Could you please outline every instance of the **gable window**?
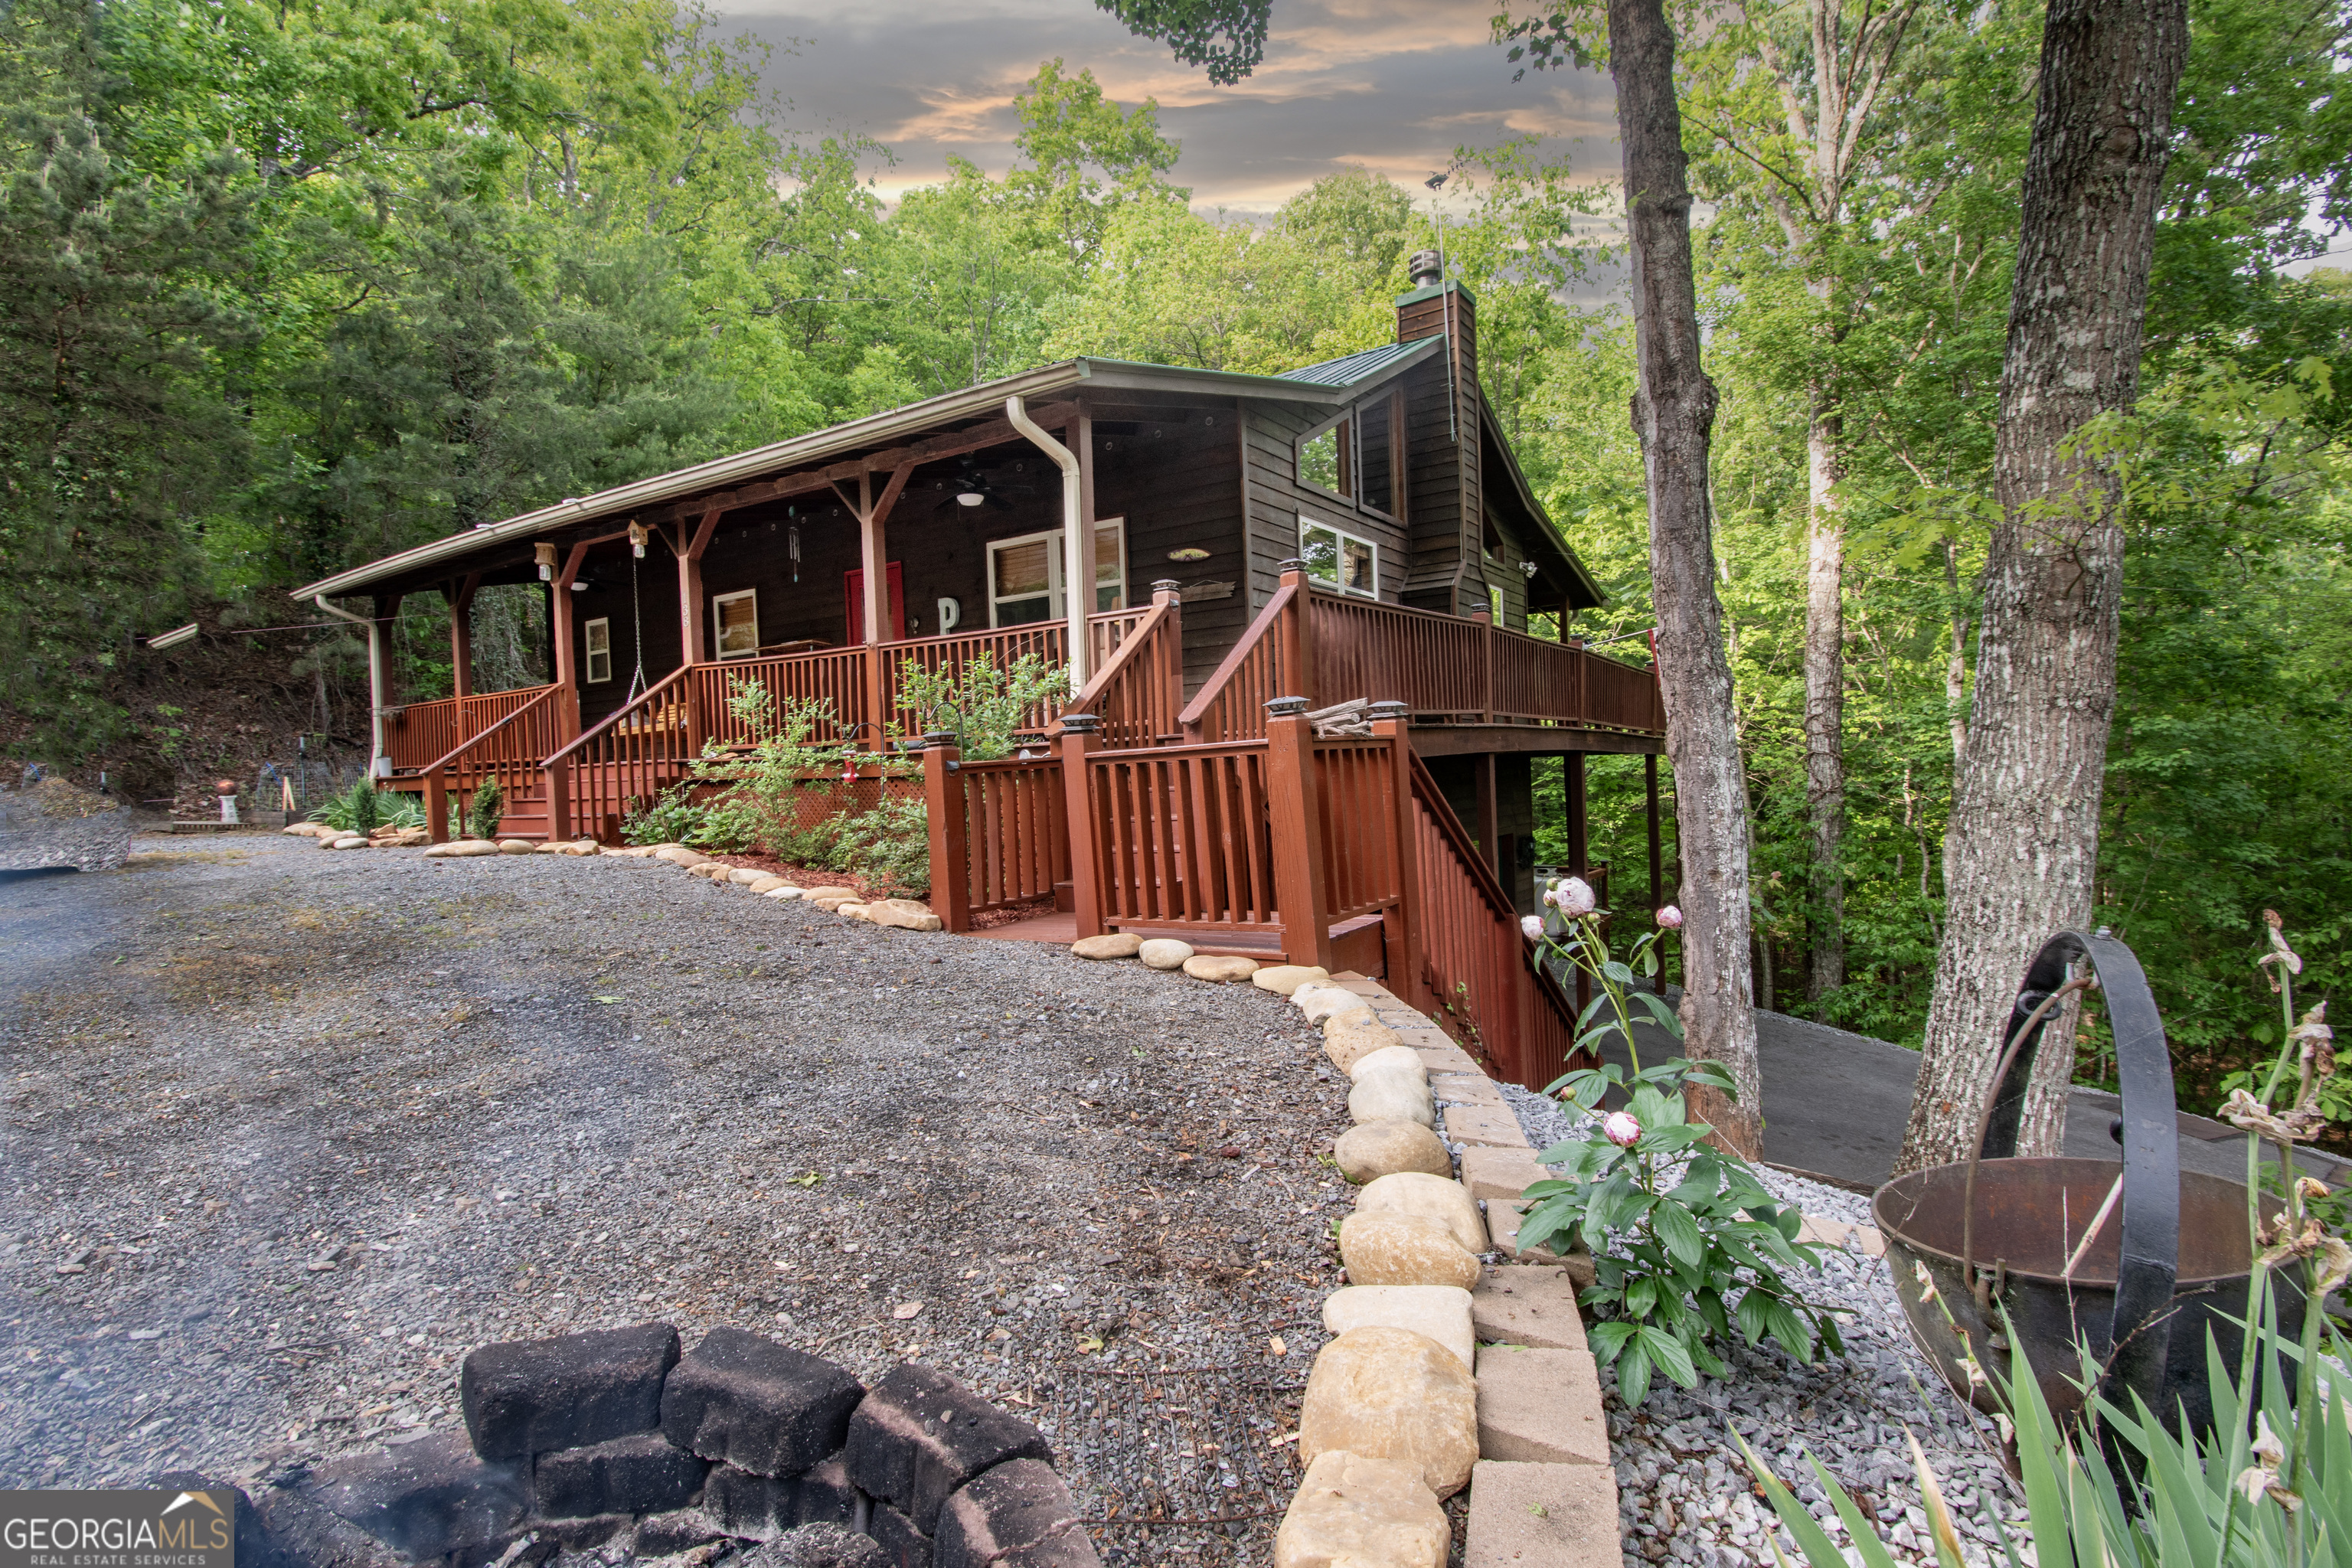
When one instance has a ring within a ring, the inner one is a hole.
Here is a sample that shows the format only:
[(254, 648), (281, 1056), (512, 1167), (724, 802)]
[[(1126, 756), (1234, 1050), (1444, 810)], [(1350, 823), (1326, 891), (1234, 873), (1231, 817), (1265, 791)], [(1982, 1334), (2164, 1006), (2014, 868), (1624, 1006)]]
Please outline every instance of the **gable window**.
[(1365, 506), (1391, 515), (1398, 515), (1394, 433), (1401, 424), (1402, 396), (1393, 394), (1361, 405), (1356, 412), (1358, 453), (1360, 460), (1358, 470), (1358, 500)]
[(590, 684), (606, 683), (612, 679), (611, 623), (608, 616), (587, 620), (583, 626), (584, 663), (583, 682)]
[(1352, 499), (1354, 458), (1349, 420), (1346, 415), (1300, 441), (1297, 447), (1297, 472), (1300, 481), (1342, 497)]
[(1505, 592), (1500, 585), (1489, 584), (1488, 588), (1488, 609), (1493, 624), (1499, 627), (1507, 625)]
[(1377, 552), (1373, 542), (1303, 516), (1300, 520), (1300, 554), (1309, 579), (1346, 593), (1378, 597)]
[(755, 589), (713, 596), (716, 653), (720, 659), (754, 656), (759, 648), (758, 616)]
[[(992, 626), (1011, 626), (1064, 618), (1066, 615), (1064, 531), (1054, 531), (992, 542), (988, 545), (988, 582)], [(1098, 520), (1096, 525), (1096, 589), (1091, 614), (1122, 608), (1126, 600), (1126, 569), (1123, 518)]]

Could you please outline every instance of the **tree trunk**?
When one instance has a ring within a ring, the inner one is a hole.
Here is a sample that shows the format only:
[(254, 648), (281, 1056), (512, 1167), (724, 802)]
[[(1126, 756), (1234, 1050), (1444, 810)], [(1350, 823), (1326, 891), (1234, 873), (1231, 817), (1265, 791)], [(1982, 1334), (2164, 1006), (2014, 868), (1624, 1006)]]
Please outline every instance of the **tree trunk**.
[(1843, 478), (1842, 417), (1833, 394), (1826, 387), (1816, 388), (1809, 430), (1808, 594), (1804, 651), (1807, 804), (1811, 835), (1811, 883), (1815, 917), (1807, 993), (1817, 1015), (1824, 997), (1844, 983), (1843, 881), (1840, 860), (1845, 816), (1845, 774), (1843, 758), (1843, 528), (1834, 488)]
[(1746, 795), (1715, 574), (1707, 479), (1716, 388), (1702, 368), (1689, 230), (1690, 196), (1673, 78), (1675, 45), (1660, 0), (1609, 0), (1609, 46), (1618, 108), (1629, 218), (1638, 372), (1632, 416), (1644, 455), (1660, 678), (1667, 716), (1666, 748), (1675, 773), (1685, 994), (1682, 1008), (1688, 1056), (1722, 1063), (1738, 1087), (1737, 1105), (1711, 1093), (1693, 1095), (1693, 1113), (1716, 1126), (1720, 1142), (1751, 1157), (1761, 1152), (1760, 1096), (1749, 973), (1750, 933)]
[[(2092, 909), (2103, 766), (2115, 696), (2123, 546), (2118, 481), (2112, 463), (2064, 449), (2089, 421), (2131, 406), (2136, 389), (2157, 203), (2188, 33), (2185, 0), (2053, 0), (2046, 14), (2038, 104), (2023, 183), (2020, 240), (2000, 392), (1994, 476), (2002, 515), (1989, 547), (1969, 729), (1947, 842), (1947, 915), (1916, 1093), (1896, 1172), (1961, 1159), (2024, 965), (2050, 933), (2086, 923)], [(2072, 1052), (2051, 1050), (2034, 1077), (2019, 1140), (2021, 1155), (2056, 1152)]]

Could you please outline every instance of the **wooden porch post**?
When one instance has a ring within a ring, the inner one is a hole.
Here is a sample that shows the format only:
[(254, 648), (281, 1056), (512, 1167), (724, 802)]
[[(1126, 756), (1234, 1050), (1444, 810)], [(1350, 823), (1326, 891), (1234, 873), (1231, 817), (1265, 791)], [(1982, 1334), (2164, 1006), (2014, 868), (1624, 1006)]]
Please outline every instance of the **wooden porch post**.
[(1076, 931), (1079, 937), (1103, 934), (1099, 847), (1090, 791), (1090, 753), (1099, 746), (1097, 717), (1087, 714), (1064, 714), (1060, 739)]
[(722, 513), (716, 510), (705, 512), (695, 523), (681, 521), (677, 553), (679, 584), (682, 664), (704, 662), (707, 609), (702, 590), (701, 561)]
[(1279, 584), (1295, 590), (1277, 632), (1280, 665), (1278, 679), (1284, 694), (1304, 698), (1308, 708), (1317, 707), (1318, 690), (1308, 616), (1311, 588), (1303, 560), (1292, 559), (1281, 563)]
[(449, 805), (446, 779), (443, 773), (436, 772), (425, 779), (425, 801), (427, 831), (432, 844), (447, 843), (449, 837)]
[[(470, 609), (482, 575), (479, 572), (469, 574), (445, 590), (451, 616), (451, 647), (453, 665), (453, 696), (458, 700), (461, 727), (463, 722), (465, 700), (472, 696)], [(470, 731), (460, 728), (461, 738), (470, 736)]]
[(924, 735), (923, 763), (930, 852), (929, 904), (949, 931), (964, 932), (971, 931), (970, 868), (966, 802), (961, 780), (954, 772), (961, 752), (953, 734), (934, 732)]
[(1504, 879), (1499, 831), (1499, 810), (1496, 757), (1490, 752), (1475, 757), (1473, 773), (1476, 819), (1475, 826), (1480, 851), (1498, 882)]
[(1267, 704), (1267, 785), (1276, 900), (1283, 926), (1282, 942), (1287, 963), (1332, 967), (1328, 914), (1323, 905), (1325, 865), (1318, 798), (1314, 773), (1313, 736), (1305, 697), (1278, 697)]
[(1566, 826), (1571, 870), (1577, 876), (1585, 877), (1589, 867), (1589, 811), (1585, 753), (1570, 752), (1563, 756)]
[(554, 653), (554, 681), (564, 692), (555, 700), (558, 739), (567, 742), (578, 735), (579, 699), (573, 637), (574, 621), (572, 588), (589, 547), (585, 542), (572, 546), (553, 582), (551, 624)]
[(862, 579), (863, 678), (861, 688), (866, 713), (851, 717), (851, 726), (861, 721), (873, 725), (873, 749), (880, 751), (890, 715), (885, 709), (891, 685), (880, 649), (885, 643), (899, 640), (899, 627), (884, 636), (888, 606), (887, 520), (913, 468), (909, 461), (895, 468), (878, 498), (873, 492), (871, 469), (859, 472), (856, 497), (834, 486), (860, 524)]
[(1480, 609), (1469, 618), (1480, 627), (1480, 723), (1494, 722), (1495, 698), (1493, 616), (1488, 609)]
[(1398, 905), (1383, 921), (1388, 987), (1410, 1005), (1425, 1010), (1428, 1003), (1420, 953), (1419, 922), (1423, 917), (1412, 787), (1412, 755), (1408, 732), (1408, 706), (1398, 700), (1371, 704), (1374, 734), (1389, 742), (1390, 751), (1383, 805), (1392, 837), (1399, 889)]

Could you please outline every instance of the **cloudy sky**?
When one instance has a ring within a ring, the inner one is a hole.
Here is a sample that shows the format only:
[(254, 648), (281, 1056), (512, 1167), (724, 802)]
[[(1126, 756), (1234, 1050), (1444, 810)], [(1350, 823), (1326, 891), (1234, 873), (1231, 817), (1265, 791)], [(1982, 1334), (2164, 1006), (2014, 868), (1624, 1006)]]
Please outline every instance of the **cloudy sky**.
[(1339, 165), (1358, 163), (1416, 186), (1460, 145), (1482, 146), (1533, 132), (1572, 155), (1580, 173), (1613, 176), (1617, 158), (1608, 82), (1590, 73), (1533, 74), (1516, 84), (1503, 51), (1487, 41), (1492, 0), (1276, 0), (1265, 63), (1239, 86), (1217, 89), (1156, 43), (1135, 38), (1086, 0), (719, 0), (726, 26), (776, 46), (768, 82), (795, 129), (859, 131), (887, 146), (898, 161), (879, 174), (885, 195), (940, 178), (951, 153), (999, 174), (1013, 161), (1013, 93), (1045, 58), (1059, 56), (1072, 73), (1086, 67), (1122, 105), (1157, 98), (1163, 126), (1184, 148), (1175, 179), (1192, 187), (1196, 206), (1256, 216)]

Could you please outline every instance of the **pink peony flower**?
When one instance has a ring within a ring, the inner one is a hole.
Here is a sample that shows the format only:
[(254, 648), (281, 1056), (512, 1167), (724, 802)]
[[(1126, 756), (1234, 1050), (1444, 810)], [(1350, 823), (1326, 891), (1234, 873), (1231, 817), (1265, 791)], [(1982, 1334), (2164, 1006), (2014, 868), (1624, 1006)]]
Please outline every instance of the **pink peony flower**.
[(1531, 940), (1539, 940), (1543, 937), (1544, 930), (1542, 919), (1535, 915), (1524, 916), (1521, 921), (1521, 928), (1526, 937)]
[(1621, 1147), (1632, 1147), (1641, 1136), (1643, 1130), (1638, 1121), (1631, 1113), (1620, 1110), (1610, 1114), (1603, 1121), (1603, 1132), (1610, 1142)]
[(1570, 877), (1559, 883), (1554, 889), (1556, 905), (1563, 914), (1572, 919), (1591, 914), (1597, 906), (1597, 897), (1591, 887), (1580, 878)]
[(1670, 904), (1663, 907), (1656, 911), (1655, 921), (1662, 928), (1669, 930), (1680, 929), (1684, 922), (1682, 914), (1677, 907)]

